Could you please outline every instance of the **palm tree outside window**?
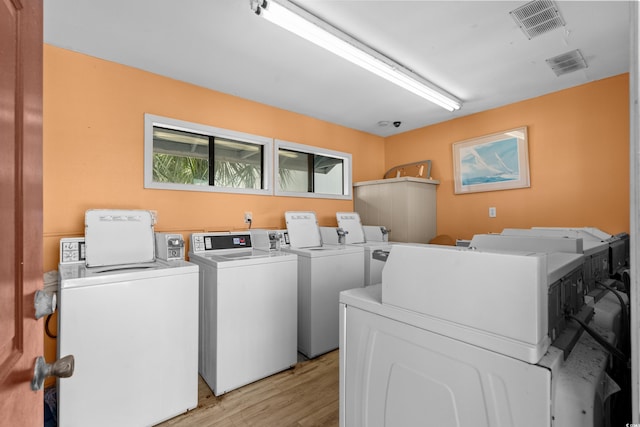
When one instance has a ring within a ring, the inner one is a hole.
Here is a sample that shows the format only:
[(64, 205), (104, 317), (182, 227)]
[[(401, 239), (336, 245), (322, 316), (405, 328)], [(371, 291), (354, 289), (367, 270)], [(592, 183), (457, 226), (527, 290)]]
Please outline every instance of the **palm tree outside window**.
[(263, 145), (179, 130), (154, 126), (153, 131), (153, 181), (182, 184), (207, 185), (221, 187), (253, 189), (263, 189)]

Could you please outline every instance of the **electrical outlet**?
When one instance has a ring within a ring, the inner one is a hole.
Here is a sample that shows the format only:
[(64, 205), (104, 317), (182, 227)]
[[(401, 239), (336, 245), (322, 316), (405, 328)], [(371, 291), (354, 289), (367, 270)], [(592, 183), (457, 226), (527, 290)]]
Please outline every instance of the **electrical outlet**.
[(244, 222), (247, 223), (247, 224), (252, 222), (252, 213), (250, 212), (245, 212), (244, 215)]
[(489, 217), (494, 218), (497, 216), (496, 208), (494, 207), (489, 207)]
[(157, 224), (158, 212), (157, 210), (149, 210), (150, 214), (151, 212), (152, 220), (152, 225), (156, 225)]

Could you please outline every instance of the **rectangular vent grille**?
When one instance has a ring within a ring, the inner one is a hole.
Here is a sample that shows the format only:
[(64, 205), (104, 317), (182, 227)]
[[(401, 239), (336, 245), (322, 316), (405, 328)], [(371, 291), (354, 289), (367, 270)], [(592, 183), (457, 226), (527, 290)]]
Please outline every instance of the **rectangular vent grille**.
[(574, 50), (545, 60), (550, 67), (551, 67), (554, 72), (558, 76), (573, 72), (578, 70), (587, 68), (587, 64), (579, 49)]
[(565, 23), (559, 12), (557, 5), (554, 0), (534, 0), (510, 12), (511, 15), (516, 23), (528, 38), (530, 39), (557, 28), (563, 27)]

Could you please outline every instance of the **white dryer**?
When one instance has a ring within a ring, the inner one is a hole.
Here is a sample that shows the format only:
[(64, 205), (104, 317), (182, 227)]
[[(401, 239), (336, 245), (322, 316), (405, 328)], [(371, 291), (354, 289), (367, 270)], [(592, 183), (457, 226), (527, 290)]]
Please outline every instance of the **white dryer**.
[(588, 293), (596, 289), (597, 282), (609, 279), (609, 244), (593, 237), (589, 238), (590, 233), (583, 231), (572, 231), (569, 229), (549, 229), (539, 228), (524, 229), (506, 228), (499, 234), (507, 236), (527, 236), (550, 237), (558, 237), (577, 238), (582, 239), (583, 253), (585, 257), (584, 272), (584, 277), (586, 288)]
[[(507, 254), (432, 245), (393, 245), (383, 273), (382, 284), (341, 293), (340, 398), (340, 425), (344, 427), (420, 425), (473, 427), (508, 426), (531, 427), (604, 426), (608, 395), (616, 388), (605, 372), (609, 360), (609, 353), (587, 334), (580, 335), (569, 354), (550, 344), (547, 334), (547, 287), (551, 277), (575, 268), (571, 260), (566, 267), (548, 267), (548, 255), (525, 252)], [(598, 330), (610, 343), (613, 339), (611, 332)]]
[[(196, 407), (198, 400), (197, 346), (198, 328), (198, 266), (181, 260), (171, 261), (153, 260), (154, 239), (150, 213), (143, 211), (87, 211), (86, 243), (84, 238), (60, 239), (60, 254), (58, 301), (58, 330), (57, 347), (58, 357), (74, 355), (75, 369), (72, 377), (57, 379), (58, 407), (58, 426), (131, 426), (154, 425)], [(87, 267), (88, 263), (101, 264), (95, 267)], [(126, 265), (128, 258), (135, 262)], [(89, 254), (95, 257), (87, 262)]]
[(364, 286), (364, 252), (363, 247), (339, 245), (323, 245), (315, 214), (311, 212), (285, 212), (289, 246), (282, 249), (298, 255), (298, 351), (308, 357), (312, 358), (338, 348), (339, 344), (339, 295), (341, 291)]
[[(539, 235), (535, 235), (540, 230), (532, 229), (532, 234), (520, 235), (516, 233), (510, 234), (482, 234), (474, 235), (470, 243), (470, 247), (481, 250), (510, 251), (532, 251), (550, 253), (564, 253), (581, 254), (586, 253), (583, 248), (583, 237), (576, 237), (576, 235), (559, 235), (554, 232)], [(589, 295), (585, 295), (588, 289), (583, 279), (578, 287), (576, 297), (582, 298), (585, 303), (593, 307), (595, 313), (593, 322), (600, 327), (614, 333), (617, 342), (621, 332), (621, 324), (624, 317), (623, 310), (628, 311), (623, 305), (627, 305), (628, 299), (626, 295), (617, 291), (617, 296), (611, 292), (594, 289)], [(587, 258), (587, 269), (591, 264), (591, 259)], [(582, 266), (583, 273), (586, 267)], [(602, 246), (598, 243), (597, 247)]]
[(297, 255), (279, 251), (257, 250), (252, 247), (252, 236), (249, 232), (192, 233), (188, 260), (200, 266), (199, 351), (199, 372), (216, 396), (289, 368), (297, 363)]
[(390, 427), (414, 425), (476, 427), (510, 426), (527, 427), (604, 427), (608, 396), (616, 387), (605, 373), (609, 361), (607, 352), (584, 332), (565, 361), (561, 349), (550, 347), (541, 360), (533, 364), (433, 332), (430, 328), (430, 319), (404, 309), (383, 304), (381, 300), (381, 284), (347, 291), (341, 294), (341, 313), (340, 378), (340, 427)]

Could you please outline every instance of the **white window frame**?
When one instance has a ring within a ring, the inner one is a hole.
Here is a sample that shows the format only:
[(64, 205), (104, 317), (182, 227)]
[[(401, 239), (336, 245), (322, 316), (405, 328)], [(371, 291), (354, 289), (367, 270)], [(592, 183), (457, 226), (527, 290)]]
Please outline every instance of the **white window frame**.
[[(274, 152), (274, 189), (275, 195), (280, 196), (318, 198), (345, 200), (352, 200), (352, 154), (296, 143), (277, 139), (276, 138)], [(305, 153), (338, 158), (343, 160), (344, 175), (343, 188), (343, 195), (311, 192), (298, 192), (284, 191), (280, 190), (279, 179), (279, 153), (280, 149), (291, 150)]]
[[(273, 195), (273, 169), (272, 164), (273, 140), (269, 138), (185, 121), (145, 113), (144, 118), (144, 188), (155, 189), (227, 193), (263, 195)], [(263, 152), (262, 189), (236, 188), (205, 185), (158, 182), (153, 180), (153, 130), (154, 126), (162, 127), (171, 129), (255, 144), (263, 146)]]

